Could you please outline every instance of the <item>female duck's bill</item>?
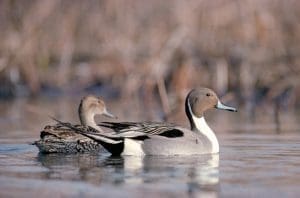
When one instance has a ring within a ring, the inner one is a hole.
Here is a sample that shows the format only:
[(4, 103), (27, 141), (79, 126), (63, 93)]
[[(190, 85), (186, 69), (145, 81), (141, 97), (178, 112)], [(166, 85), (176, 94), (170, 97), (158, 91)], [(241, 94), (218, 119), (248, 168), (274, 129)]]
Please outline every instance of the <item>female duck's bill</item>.
[(188, 155), (219, 153), (219, 146), (217, 138), (215, 134), (207, 124), (204, 118), (204, 112), (210, 109), (216, 108), (231, 111), (236, 111), (236, 109), (232, 107), (226, 106), (220, 102), (218, 97), (215, 92), (207, 88), (193, 89), (187, 96), (185, 106), (186, 113), (191, 125), (190, 129), (168, 123), (162, 122), (104, 122), (100, 123), (100, 126), (109, 128), (115, 132), (114, 134), (98, 133), (98, 134), (87, 131), (85, 131), (74, 129), (75, 131), (96, 141), (100, 144), (113, 155)]

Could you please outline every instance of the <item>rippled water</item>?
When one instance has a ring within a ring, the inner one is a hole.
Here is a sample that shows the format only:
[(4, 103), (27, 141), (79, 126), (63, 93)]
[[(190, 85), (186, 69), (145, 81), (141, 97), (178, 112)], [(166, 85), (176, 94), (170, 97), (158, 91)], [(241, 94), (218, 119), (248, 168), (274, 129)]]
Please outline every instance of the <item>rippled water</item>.
[[(76, 105), (79, 99), (55, 100), (40, 100), (34, 101), (28, 101), (0, 102), (0, 197), (119, 197), (253, 197), (300, 197), (300, 135), (297, 130), (291, 134), (284, 133), (280, 134), (275, 133), (262, 135), (254, 131), (235, 133), (217, 133), (221, 149), (220, 155), (166, 156), (157, 156), (135, 157), (131, 156), (117, 157), (110, 157), (108, 153), (67, 155), (57, 154), (42, 155), (38, 153), (38, 148), (29, 144), (38, 138), (40, 129), (47, 124), (53, 123), (47, 115), (54, 115), (65, 120), (76, 121)], [(220, 113), (218, 118), (208, 119), (209, 123), (218, 123), (222, 128), (212, 125), (214, 130), (218, 131), (235, 123), (241, 123), (238, 127), (240, 131), (245, 126), (242, 121), (230, 120), (223, 122), (223, 118), (229, 118), (231, 114)], [(119, 116), (133, 119), (141, 117), (130, 110), (134, 107), (130, 106), (128, 111), (115, 105), (109, 105), (110, 109)], [(123, 109), (121, 113), (117, 111)]]
[(88, 196), (111, 197), (153, 197), (157, 196), (172, 197), (197, 197), (201, 196), (208, 197), (296, 197), (300, 195), (300, 137), (292, 135), (285, 136), (277, 135), (250, 135), (232, 134), (220, 138), (221, 146), (221, 153), (217, 155), (171, 156), (157, 156), (135, 157), (131, 156), (117, 157), (111, 157), (106, 153), (96, 155), (88, 154), (64, 155), (58, 154), (40, 155), (36, 147), (25, 143), (13, 144), (14, 140), (5, 140), (5, 143), (0, 144), (0, 193), (1, 197), (7, 196), (12, 197), (29, 197), (37, 195), (49, 197), (58, 196), (84, 197)]

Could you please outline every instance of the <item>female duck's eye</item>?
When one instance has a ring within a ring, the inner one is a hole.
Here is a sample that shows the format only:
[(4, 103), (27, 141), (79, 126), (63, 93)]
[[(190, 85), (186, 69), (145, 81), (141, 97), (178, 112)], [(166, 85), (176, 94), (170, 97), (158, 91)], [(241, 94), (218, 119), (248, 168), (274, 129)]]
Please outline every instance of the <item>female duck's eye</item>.
[(212, 95), (209, 93), (207, 93), (206, 96), (208, 96), (208, 97)]

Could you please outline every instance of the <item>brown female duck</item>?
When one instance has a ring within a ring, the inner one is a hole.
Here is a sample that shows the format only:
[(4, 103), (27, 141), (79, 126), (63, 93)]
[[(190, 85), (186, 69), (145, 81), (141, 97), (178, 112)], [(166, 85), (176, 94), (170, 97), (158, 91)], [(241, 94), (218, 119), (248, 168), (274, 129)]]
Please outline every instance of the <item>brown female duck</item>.
[[(60, 124), (50, 125), (46, 126), (40, 134), (40, 139), (33, 144), (36, 145), (41, 153), (67, 153), (90, 152), (99, 152), (103, 147), (99, 144), (93, 140), (82, 135), (76, 133), (71, 129)], [(95, 115), (104, 115), (113, 118), (117, 117), (107, 111), (104, 101), (97, 97), (92, 95), (90, 95), (83, 98), (80, 103), (78, 110), (79, 118), (82, 125), (76, 125), (68, 124), (75, 128), (83, 130), (87, 130), (97, 132), (102, 132), (102, 130), (96, 123), (94, 119)]]

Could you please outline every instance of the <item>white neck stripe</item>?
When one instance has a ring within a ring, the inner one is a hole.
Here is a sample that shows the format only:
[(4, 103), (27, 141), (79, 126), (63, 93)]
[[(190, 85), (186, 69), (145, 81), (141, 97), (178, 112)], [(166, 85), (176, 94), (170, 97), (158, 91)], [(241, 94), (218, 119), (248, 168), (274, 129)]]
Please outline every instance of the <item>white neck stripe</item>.
[(219, 151), (219, 144), (216, 136), (212, 130), (207, 124), (203, 116), (199, 118), (196, 116), (194, 114), (191, 109), (191, 107), (189, 102), (188, 100), (188, 105), (190, 113), (191, 113), (193, 122), (194, 122), (195, 126), (201, 134), (205, 135), (208, 138), (212, 145), (212, 153), (218, 153)]

